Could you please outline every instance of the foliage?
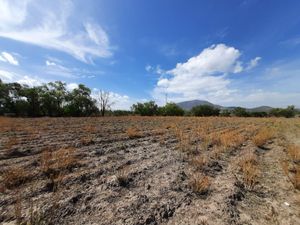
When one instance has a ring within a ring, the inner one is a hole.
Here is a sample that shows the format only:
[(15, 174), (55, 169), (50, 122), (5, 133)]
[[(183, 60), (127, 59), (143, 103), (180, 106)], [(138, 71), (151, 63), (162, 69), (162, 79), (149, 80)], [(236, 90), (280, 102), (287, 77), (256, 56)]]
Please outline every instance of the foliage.
[(164, 106), (159, 108), (159, 115), (166, 116), (183, 116), (185, 112), (184, 111), (183, 109), (176, 104), (174, 103), (168, 103)]
[(249, 114), (246, 110), (245, 108), (240, 107), (236, 107), (235, 109), (234, 107), (233, 113), (232, 111), (233, 115), (240, 117), (245, 117), (249, 116)]
[(295, 116), (297, 111), (296, 112), (295, 106), (291, 105), (284, 109), (279, 108), (275, 108), (270, 111), (270, 115), (272, 116), (279, 117), (283, 117), (290, 118)]
[(135, 114), (143, 116), (151, 116), (158, 115), (158, 108), (157, 104), (153, 101), (149, 101), (149, 102), (133, 104), (131, 108), (131, 109), (133, 112)]
[(30, 87), (26, 85), (22, 85), (17, 83), (3, 83), (0, 79), (0, 115), (4, 115), (6, 114), (20, 116), (28, 116), (32, 117), (43, 116), (87, 116), (98, 113), (95, 100), (92, 99), (91, 94), (91, 90), (82, 84), (81, 83), (78, 87), (71, 91), (67, 91), (66, 84), (60, 81), (52, 82), (35, 87)]
[(198, 105), (200, 106), (196, 106), (191, 109), (191, 111), (192, 115), (197, 116), (218, 116), (220, 112), (220, 109), (214, 107), (209, 105)]

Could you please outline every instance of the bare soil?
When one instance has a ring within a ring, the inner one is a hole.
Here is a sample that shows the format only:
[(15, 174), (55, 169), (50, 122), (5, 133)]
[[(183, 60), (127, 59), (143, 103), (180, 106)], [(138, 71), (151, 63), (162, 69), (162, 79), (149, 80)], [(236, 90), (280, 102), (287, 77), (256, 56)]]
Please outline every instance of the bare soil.
[[(290, 144), (299, 144), (300, 130), (300, 119), (209, 118), (149, 117), (118, 117), (116, 118), (56, 118), (16, 119), (0, 118), (0, 224), (75, 224), (130, 225), (217, 224), (278, 224), (291, 225), (300, 224), (300, 195), (291, 178), (294, 174), (293, 168), (299, 166), (299, 162), (291, 162), (285, 148)], [(257, 158), (256, 166), (259, 174), (251, 188), (245, 181), (238, 162), (251, 151)], [(265, 127), (276, 130), (276, 134), (260, 147), (254, 145), (252, 138), (259, 130)], [(191, 185), (191, 180), (196, 173), (208, 178), (210, 185), (204, 192), (197, 192)], [(233, 144), (225, 148), (215, 138), (229, 133), (239, 135), (243, 138), (242, 144), (229, 138)], [(200, 167), (193, 163), (193, 158), (206, 156), (206, 162)], [(289, 163), (289, 174), (285, 173), (283, 166), (284, 161)]]

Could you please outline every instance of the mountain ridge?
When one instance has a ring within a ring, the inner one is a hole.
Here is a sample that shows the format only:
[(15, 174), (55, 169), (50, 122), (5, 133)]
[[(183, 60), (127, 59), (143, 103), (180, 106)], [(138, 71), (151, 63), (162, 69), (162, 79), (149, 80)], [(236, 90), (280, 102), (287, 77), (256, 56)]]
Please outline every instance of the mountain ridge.
[[(215, 104), (205, 100), (201, 100), (195, 99), (193, 100), (180, 102), (176, 103), (177, 105), (185, 110), (191, 110), (194, 106), (205, 105), (209, 105), (218, 108), (222, 110), (232, 110), (240, 106), (228, 106), (228, 107)], [(247, 111), (252, 112), (270, 112), (273, 108), (273, 107), (262, 105), (264, 106), (260, 106), (252, 108), (245, 108)]]

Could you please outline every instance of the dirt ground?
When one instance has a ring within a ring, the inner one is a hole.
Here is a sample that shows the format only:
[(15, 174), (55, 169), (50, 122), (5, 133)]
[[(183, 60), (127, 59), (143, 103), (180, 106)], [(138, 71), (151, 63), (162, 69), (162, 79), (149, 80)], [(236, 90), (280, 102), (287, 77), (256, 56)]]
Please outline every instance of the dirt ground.
[(250, 118), (234, 118), (154, 117), (109, 117), (107, 118), (50, 118), (20, 119), (0, 118), (0, 224), (53, 224), (154, 225), (181, 225), (266, 224), (295, 225), (300, 223), (300, 119)]

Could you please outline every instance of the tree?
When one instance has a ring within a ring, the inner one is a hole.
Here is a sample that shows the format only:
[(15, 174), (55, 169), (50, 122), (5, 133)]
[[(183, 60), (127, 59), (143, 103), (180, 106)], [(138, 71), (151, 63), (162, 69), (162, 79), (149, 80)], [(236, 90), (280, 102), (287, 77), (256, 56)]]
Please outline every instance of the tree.
[(234, 115), (238, 117), (245, 117), (249, 116), (249, 114), (246, 110), (245, 108), (240, 107), (236, 107), (235, 109), (234, 107), (233, 114)]
[(231, 116), (231, 111), (227, 109), (223, 109), (220, 113), (220, 116), (228, 117)]
[(166, 116), (183, 116), (185, 112), (184, 111), (183, 109), (176, 104), (174, 103), (168, 103), (164, 106), (159, 108), (159, 115)]
[(198, 105), (200, 106), (196, 106), (191, 109), (191, 112), (193, 116), (218, 116), (220, 111), (220, 109), (214, 107), (209, 105)]
[(101, 116), (104, 116), (107, 110), (110, 110), (112, 105), (115, 103), (113, 102), (111, 102), (111, 94), (112, 93), (101, 90), (97, 93), (96, 97), (97, 105), (100, 111)]
[(96, 101), (91, 98), (90, 93), (91, 95), (91, 90), (83, 84), (79, 84), (78, 88), (76, 88), (70, 93), (66, 96), (67, 104), (64, 108), (65, 114), (71, 116), (88, 116), (93, 114), (97, 114), (99, 112), (96, 106)]
[(296, 111), (295, 106), (291, 105), (292, 106), (289, 106), (285, 109), (279, 108), (275, 108), (271, 110), (269, 114), (272, 116), (280, 117), (284, 117), (289, 118), (294, 117), (296, 115)]
[(135, 115), (136, 114), (143, 116), (153, 116), (158, 114), (158, 108), (157, 104), (153, 101), (149, 101), (149, 102), (133, 104), (131, 108), (131, 109)]

